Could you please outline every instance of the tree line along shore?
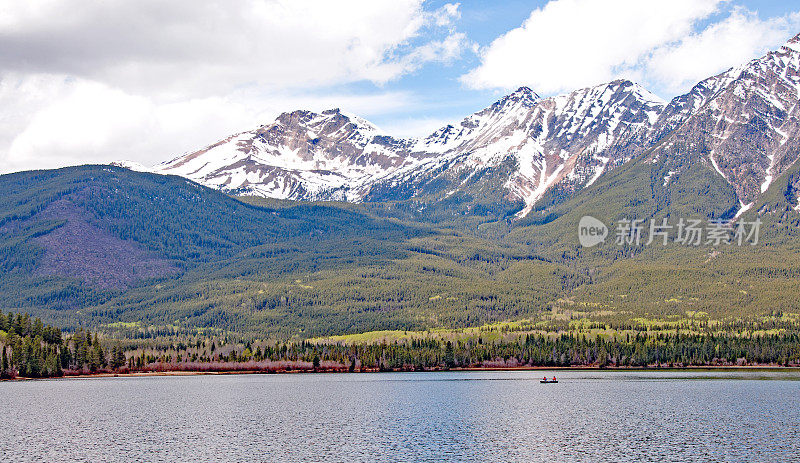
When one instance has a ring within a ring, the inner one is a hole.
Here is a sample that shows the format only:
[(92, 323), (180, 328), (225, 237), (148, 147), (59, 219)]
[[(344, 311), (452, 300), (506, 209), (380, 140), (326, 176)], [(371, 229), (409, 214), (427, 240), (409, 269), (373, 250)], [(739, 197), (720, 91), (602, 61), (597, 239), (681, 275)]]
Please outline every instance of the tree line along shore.
[(212, 337), (149, 347), (137, 346), (126, 340), (110, 339), (82, 328), (68, 334), (27, 314), (0, 312), (0, 379), (37, 378), (105, 374), (177, 372), (263, 372), (320, 371), (354, 372), (369, 371), (422, 371), (460, 369), (489, 369), (594, 367), (603, 368), (677, 368), (711, 366), (768, 366), (785, 367), (800, 366), (800, 332), (792, 330), (769, 334), (748, 335), (724, 334), (677, 334), (645, 332), (608, 337), (569, 333), (525, 334), (511, 340), (484, 340), (480, 335), (456, 340), (411, 338), (391, 341), (355, 342), (324, 340), (299, 340), (287, 342), (237, 342), (228, 338)]

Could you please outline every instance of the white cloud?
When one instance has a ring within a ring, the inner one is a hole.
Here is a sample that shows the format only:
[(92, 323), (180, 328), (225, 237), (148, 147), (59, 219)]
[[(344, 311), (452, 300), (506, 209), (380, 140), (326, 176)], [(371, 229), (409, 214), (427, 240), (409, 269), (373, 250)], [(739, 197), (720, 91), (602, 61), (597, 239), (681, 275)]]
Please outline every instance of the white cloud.
[(735, 8), (730, 15), (721, 21), (710, 25), (703, 31), (689, 35), (676, 43), (663, 46), (655, 50), (646, 65), (648, 75), (652, 81), (664, 87), (667, 92), (678, 93), (685, 91), (700, 80), (761, 55), (800, 31), (800, 13), (761, 20), (756, 13), (740, 8)]
[(441, 8), (429, 14), (433, 17), (433, 22), (438, 26), (447, 26), (452, 25), (453, 21), (458, 19), (461, 17), (461, 13), (459, 9), (460, 4), (456, 3), (454, 4), (448, 3)]
[(425, 8), (422, 0), (351, 0), (332, 2), (305, 0), (248, 0), (237, 2), (179, 0), (164, 2), (154, 0), (86, 2), (79, 7), (67, 0), (0, 0), (0, 165), (0, 172), (129, 158), (149, 165), (239, 131), (267, 122), (282, 111), (303, 108), (319, 110), (334, 106), (368, 116), (406, 107), (411, 97), (408, 93), (382, 90), (356, 94), (341, 90), (346, 84), (367, 81), (382, 85), (432, 62), (451, 62), (470, 47), (465, 36), (453, 27), (460, 14), (458, 4), (448, 4), (435, 10)]
[(482, 51), (481, 64), (463, 77), (462, 81), (472, 88), (513, 88), (523, 84), (531, 86), (538, 92), (546, 94), (569, 90), (610, 80), (627, 70), (634, 69), (641, 59), (656, 47), (679, 39), (689, 34), (695, 23), (717, 11), (723, 0), (553, 0), (541, 8), (534, 10), (521, 27), (512, 30), (495, 40)]
[(780, 45), (800, 30), (800, 12), (761, 20), (756, 13), (722, 0), (553, 0), (533, 12), (523, 24), (495, 40), (481, 51), (481, 64), (462, 77), (462, 82), (473, 88), (493, 88), (508, 89), (527, 84), (542, 94), (552, 94), (623, 78), (639, 81), (664, 96), (679, 94), (698, 81), (758, 56)]
[[(38, 112), (33, 116), (25, 129), (11, 144), (9, 151), (9, 163), (19, 163), (24, 164), (44, 161), (49, 163), (67, 160), (63, 153), (78, 152), (83, 158), (84, 162), (90, 162), (96, 159), (95, 151), (107, 147), (113, 143), (124, 146), (130, 144), (131, 131), (146, 129), (143, 125), (151, 108), (147, 99), (140, 97), (132, 97), (119, 90), (114, 90), (97, 83), (82, 83), (70, 86), (69, 94)], [(148, 130), (141, 130), (140, 135), (146, 134)]]
[(433, 61), (451, 62), (461, 56), (462, 52), (470, 46), (465, 33), (453, 33), (442, 40), (430, 42), (417, 48), (404, 57), (402, 63), (405, 68), (411, 70), (417, 69), (425, 63)]
[[(167, 3), (154, 0), (112, 0), (82, 4), (79, 9), (70, 1), (1, 1), (0, 24), (3, 28), (0, 67), (21, 72), (62, 73), (103, 82), (130, 92), (182, 97), (229, 91), (231, 87), (247, 83), (273, 88), (296, 87), (352, 82), (365, 79), (381, 83), (395, 78), (410, 70), (403, 64), (406, 55), (414, 51), (413, 41), (430, 28), (447, 28), (458, 15), (458, 5), (447, 5), (436, 11), (424, 11), (421, 0), (349, 0), (336, 2), (305, 0), (252, 0), (240, 2), (197, 2), (193, 0), (175, 0)], [(431, 61), (439, 56), (425, 56)]]
[[(127, 158), (148, 165), (153, 165), (183, 152), (202, 147), (233, 133), (270, 122), (285, 109), (307, 109), (318, 111), (335, 107), (357, 114), (378, 115), (407, 108), (412, 96), (402, 92), (388, 92), (364, 95), (341, 93), (331, 93), (320, 96), (312, 94), (271, 93), (243, 90), (224, 97), (194, 98), (175, 102), (157, 103), (151, 99), (130, 94), (94, 81), (56, 76), (37, 76), (22, 79), (14, 84), (16, 88), (31, 87), (38, 90), (50, 88), (38, 98), (48, 100), (13, 127), (17, 132), (0, 132), (0, 142), (7, 136), (7, 145), (0, 144), (0, 151), (7, 153), (0, 167), (0, 173), (32, 168), (48, 168), (87, 163), (106, 163)], [(17, 102), (16, 109), (37, 102), (28, 97)], [(6, 92), (0, 84), (0, 101)], [(4, 114), (14, 114), (6, 106)]]

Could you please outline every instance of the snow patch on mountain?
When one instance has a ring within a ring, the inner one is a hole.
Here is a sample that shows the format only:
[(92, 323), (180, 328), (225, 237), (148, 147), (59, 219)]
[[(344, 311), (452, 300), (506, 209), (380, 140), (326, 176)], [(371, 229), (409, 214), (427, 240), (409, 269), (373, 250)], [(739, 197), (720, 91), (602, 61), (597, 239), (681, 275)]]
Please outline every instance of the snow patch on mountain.
[(746, 212), (751, 209), (754, 203), (753, 202), (746, 204), (740, 202), (740, 208), (737, 212), (734, 217), (734, 220), (738, 219), (738, 218)]
[(607, 152), (623, 139), (646, 129), (656, 120), (666, 103), (634, 82), (620, 80), (559, 96), (543, 99), (529, 88), (522, 87), (488, 107), (469, 116), (457, 124), (445, 126), (426, 137), (406, 139), (393, 138), (362, 118), (336, 109), (321, 112), (299, 111), (282, 114), (271, 124), (231, 136), (205, 148), (179, 157), (155, 167), (158, 172), (184, 176), (211, 187), (239, 194), (250, 194), (287, 199), (333, 199), (361, 202), (373, 187), (402, 189), (415, 182), (423, 182), (439, 175), (457, 175), (465, 177), (442, 194), (450, 195), (470, 186), (475, 173), (510, 163), (515, 166), (504, 184), (509, 200), (523, 202), (529, 211), (549, 187), (565, 180), (575, 187), (593, 184), (618, 155)]
[(203, 149), (177, 157), (151, 169), (131, 163), (117, 164), (137, 170), (179, 175), (226, 192), (298, 200), (343, 200), (352, 202), (418, 198), (433, 201), (451, 197), (468, 198), (490, 195), (495, 199), (522, 203), (521, 217), (530, 212), (551, 187), (573, 191), (593, 185), (604, 173), (648, 151), (648, 161), (665, 164), (663, 187), (669, 187), (686, 162), (697, 160), (710, 164), (735, 190), (742, 204), (750, 204), (796, 161), (800, 128), (800, 36), (794, 37), (778, 50), (698, 83), (689, 92), (666, 102), (634, 82), (619, 80), (544, 99), (527, 87), (522, 87), (486, 108), (421, 138), (395, 138), (358, 116), (334, 109), (321, 112), (297, 111), (281, 114), (273, 123), (233, 135)]
[(126, 160), (122, 160), (120, 161), (116, 161), (111, 163), (110, 165), (125, 168), (136, 172), (155, 173), (155, 169), (146, 166), (140, 163), (134, 161)]

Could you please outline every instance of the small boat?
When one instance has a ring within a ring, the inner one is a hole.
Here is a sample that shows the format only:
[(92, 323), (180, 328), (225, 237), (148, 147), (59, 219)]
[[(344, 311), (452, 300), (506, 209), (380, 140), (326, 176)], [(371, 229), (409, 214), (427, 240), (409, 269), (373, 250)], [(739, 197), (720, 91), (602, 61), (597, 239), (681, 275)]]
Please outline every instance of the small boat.
[(543, 384), (558, 383), (557, 379), (554, 377), (551, 379), (544, 378), (539, 381)]

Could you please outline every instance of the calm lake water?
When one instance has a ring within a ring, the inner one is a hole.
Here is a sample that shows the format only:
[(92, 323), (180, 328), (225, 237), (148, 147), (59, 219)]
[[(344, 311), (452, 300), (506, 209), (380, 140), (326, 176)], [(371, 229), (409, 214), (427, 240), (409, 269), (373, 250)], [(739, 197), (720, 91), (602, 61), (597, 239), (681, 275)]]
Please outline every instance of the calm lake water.
[(543, 372), (483, 372), (267, 375), (111, 378), (0, 382), (0, 461), (184, 461), (347, 462), (402, 461), (559, 462), (582, 461), (733, 461), (800, 461), (800, 372), (606, 372), (545, 372), (559, 377), (559, 384), (539, 384)]

